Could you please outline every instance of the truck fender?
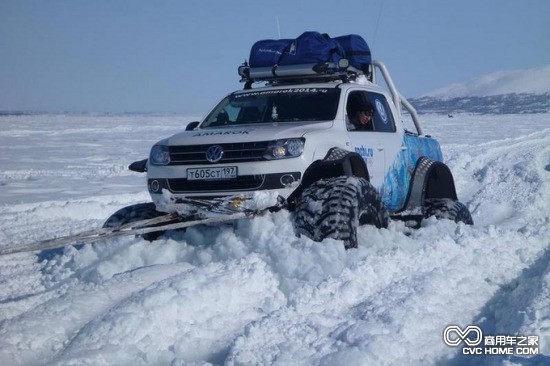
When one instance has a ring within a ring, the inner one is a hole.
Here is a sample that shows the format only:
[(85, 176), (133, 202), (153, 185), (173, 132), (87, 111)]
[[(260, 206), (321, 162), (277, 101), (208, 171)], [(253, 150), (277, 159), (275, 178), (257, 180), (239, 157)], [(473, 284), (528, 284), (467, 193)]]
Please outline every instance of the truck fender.
[(426, 157), (421, 157), (417, 162), (415, 169), (412, 176), (412, 180), (404, 208), (403, 210), (414, 210), (420, 207), (424, 212), (424, 203), (427, 198), (447, 198), (457, 200), (457, 195), (453, 176), (448, 166), (441, 162), (430, 159)]
[(368, 169), (362, 157), (357, 153), (342, 149), (338, 147), (332, 147), (323, 159), (314, 161), (305, 171), (299, 186), (291, 194), (287, 199), (290, 211), (294, 206), (295, 199), (301, 195), (302, 191), (313, 183), (322, 179), (343, 176), (354, 176), (363, 178), (370, 182)]

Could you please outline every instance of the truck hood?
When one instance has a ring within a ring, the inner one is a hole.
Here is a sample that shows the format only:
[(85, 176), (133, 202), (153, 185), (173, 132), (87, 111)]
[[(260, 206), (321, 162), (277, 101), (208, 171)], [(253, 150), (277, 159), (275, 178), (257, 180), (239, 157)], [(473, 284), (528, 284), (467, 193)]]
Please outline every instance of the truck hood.
[(326, 122), (306, 123), (287, 123), (248, 125), (217, 128), (208, 128), (182, 132), (162, 141), (161, 144), (172, 146), (185, 145), (193, 145), (210, 144), (234, 142), (244, 142), (267, 141), (289, 138), (299, 138), (310, 132), (325, 130), (331, 128), (333, 121)]

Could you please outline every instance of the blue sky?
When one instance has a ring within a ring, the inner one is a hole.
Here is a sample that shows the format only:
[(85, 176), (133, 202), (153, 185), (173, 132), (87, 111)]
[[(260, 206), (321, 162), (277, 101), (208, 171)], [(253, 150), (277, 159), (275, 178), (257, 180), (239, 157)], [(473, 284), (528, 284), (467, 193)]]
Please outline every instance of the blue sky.
[(248, 57), (251, 45), (258, 39), (278, 38), (277, 18), (282, 38), (293, 38), (305, 31), (314, 30), (334, 36), (353, 33), (362, 35), (371, 46), (374, 58), (384, 61), (401, 93), (407, 97), (413, 97), (456, 82), (461, 82), (495, 71), (538, 67), (550, 63), (550, 0), (414, 0), (325, 0), (321, 1), (283, 0), (184, 0), (180, 1), (62, 0), (37, 1), (19, 0), (0, 0), (0, 110), (95, 112), (179, 112), (201, 115), (228, 92), (242, 87), (236, 74), (237, 66)]

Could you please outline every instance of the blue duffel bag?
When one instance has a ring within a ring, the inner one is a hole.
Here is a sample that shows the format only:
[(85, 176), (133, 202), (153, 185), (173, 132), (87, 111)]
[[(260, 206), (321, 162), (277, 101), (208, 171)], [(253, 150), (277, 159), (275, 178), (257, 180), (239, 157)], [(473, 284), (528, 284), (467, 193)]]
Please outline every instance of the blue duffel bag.
[(291, 43), (295, 41), (294, 39), (285, 39), (273, 40), (269, 39), (267, 40), (261, 40), (254, 43), (252, 47), (249, 59), (249, 64), (251, 68), (264, 67), (272, 67), (277, 64), (283, 53), (290, 50)]
[(326, 34), (321, 34), (318, 32), (305, 32), (292, 43), (291, 43), (289, 51), (282, 54), (278, 64), (282, 66), (289, 65), (310, 64), (324, 62), (331, 62), (338, 63), (339, 59), (344, 58), (344, 50), (340, 44)]
[(272, 40), (262, 40), (255, 43), (252, 48), (249, 60), (249, 64), (251, 68), (295, 65), (308, 64), (316, 64), (322, 62), (332, 62), (336, 63), (342, 58), (344, 58), (344, 50), (340, 44), (326, 34), (321, 34), (318, 32), (305, 32), (294, 40), (290, 39)]
[(337, 37), (333, 39), (340, 44), (343, 48), (345, 52), (345, 56), (349, 61), (350, 65), (366, 73), (368, 72), (368, 67), (372, 62), (371, 52), (369, 47), (367, 43), (361, 36), (353, 34)]

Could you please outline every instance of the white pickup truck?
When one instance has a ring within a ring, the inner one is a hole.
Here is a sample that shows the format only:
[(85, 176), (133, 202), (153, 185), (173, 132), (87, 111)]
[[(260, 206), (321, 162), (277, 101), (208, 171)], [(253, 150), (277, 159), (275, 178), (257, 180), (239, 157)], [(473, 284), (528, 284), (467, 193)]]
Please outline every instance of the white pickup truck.
[[(386, 228), (389, 219), (402, 219), (417, 226), (424, 217), (435, 216), (473, 224), (468, 208), (458, 201), (452, 174), (444, 163), (438, 141), (424, 134), (417, 112), (398, 92), (383, 62), (373, 61), (368, 74), (354, 68), (343, 59), (336, 63), (279, 67), (277, 74), (271, 70), (255, 69), (245, 64), (238, 69), (246, 88), (227, 95), (200, 121), (190, 123), (184, 131), (160, 141), (153, 146), (148, 159), (133, 164), (130, 169), (147, 172), (147, 185), (153, 202), (126, 207), (115, 213), (104, 226), (112, 227), (135, 220), (154, 217), (165, 212), (178, 212), (181, 220), (198, 219), (217, 213), (242, 210), (254, 210), (253, 201), (259, 192), (278, 197), (271, 208), (291, 210), (296, 232), (318, 241), (328, 237), (342, 240), (346, 248), (357, 247), (356, 229), (359, 225), (370, 224)], [(357, 129), (351, 121), (359, 105), (368, 106), (370, 120), (366, 128)], [(403, 108), (413, 120), (416, 131), (405, 131), (403, 121)], [(376, 75), (383, 78), (385, 87), (377, 84)], [(251, 88), (255, 82), (265, 82), (266, 86)]]

